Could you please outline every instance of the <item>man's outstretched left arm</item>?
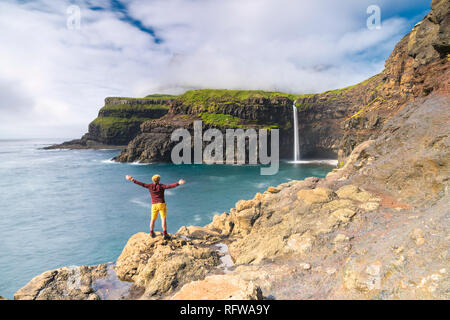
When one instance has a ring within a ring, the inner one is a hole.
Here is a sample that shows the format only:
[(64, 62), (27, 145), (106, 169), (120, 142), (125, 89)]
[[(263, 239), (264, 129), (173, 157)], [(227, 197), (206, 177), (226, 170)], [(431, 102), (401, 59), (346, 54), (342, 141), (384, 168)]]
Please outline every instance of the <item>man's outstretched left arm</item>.
[(181, 179), (180, 181), (179, 179), (179, 182), (168, 185), (162, 185), (164, 189), (168, 189), (178, 187), (176, 186), (182, 185), (186, 182), (185, 181)]

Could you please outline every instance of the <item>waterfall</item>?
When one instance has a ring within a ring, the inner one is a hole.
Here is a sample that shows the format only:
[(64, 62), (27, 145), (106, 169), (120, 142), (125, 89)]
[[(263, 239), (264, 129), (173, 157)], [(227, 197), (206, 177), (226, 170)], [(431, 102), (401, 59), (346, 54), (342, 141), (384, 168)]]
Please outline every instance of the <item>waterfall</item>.
[(298, 130), (298, 122), (297, 107), (295, 106), (295, 102), (294, 100), (293, 107), (293, 113), (294, 123), (293, 127), (294, 139), (294, 161), (299, 161), (300, 159), (299, 137)]

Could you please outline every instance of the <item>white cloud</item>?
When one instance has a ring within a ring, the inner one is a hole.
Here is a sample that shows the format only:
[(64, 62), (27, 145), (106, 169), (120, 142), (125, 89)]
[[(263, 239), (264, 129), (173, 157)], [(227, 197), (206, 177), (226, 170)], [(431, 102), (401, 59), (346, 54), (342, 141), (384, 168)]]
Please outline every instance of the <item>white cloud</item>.
[[(81, 13), (81, 29), (69, 30), (66, 26), (66, 9), (72, 2), (43, 0), (26, 3), (12, 1), (0, 2), (0, 118), (11, 120), (0, 127), (0, 138), (38, 136), (77, 137), (87, 130), (87, 125), (96, 115), (106, 96), (142, 96), (154, 92), (179, 93), (188, 88), (235, 88), (276, 90), (294, 92), (318, 92), (356, 83), (382, 70), (384, 60), (411, 23), (399, 18), (382, 19), (382, 30), (369, 31), (366, 27), (366, 9), (371, 1), (359, 0), (346, 1), (230, 0), (185, 0), (125, 1), (130, 16), (152, 29), (163, 42), (157, 45), (150, 35), (122, 19), (122, 14), (113, 11), (109, 1), (89, 1), (90, 5), (103, 7), (107, 10), (93, 10), (80, 1)], [(396, 10), (409, 5), (406, 0), (396, 2)], [(390, 1), (379, 1), (382, 10), (391, 6)]]

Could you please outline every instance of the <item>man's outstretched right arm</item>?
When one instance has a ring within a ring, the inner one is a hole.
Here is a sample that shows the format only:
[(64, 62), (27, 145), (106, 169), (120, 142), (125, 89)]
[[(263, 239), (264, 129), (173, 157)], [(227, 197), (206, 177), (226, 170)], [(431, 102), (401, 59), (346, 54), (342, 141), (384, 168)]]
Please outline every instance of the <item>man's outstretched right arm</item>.
[(148, 188), (150, 184), (144, 183), (137, 180), (132, 177), (127, 175), (126, 178), (128, 180), (134, 182), (134, 183), (146, 188)]

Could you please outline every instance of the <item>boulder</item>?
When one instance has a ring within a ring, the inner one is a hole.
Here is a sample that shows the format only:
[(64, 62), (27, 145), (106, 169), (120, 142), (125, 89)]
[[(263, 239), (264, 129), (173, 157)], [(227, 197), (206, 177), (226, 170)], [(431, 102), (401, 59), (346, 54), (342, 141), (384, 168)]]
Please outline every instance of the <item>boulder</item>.
[(234, 227), (234, 223), (231, 219), (229, 214), (228, 213), (224, 213), (220, 215), (215, 215), (212, 222), (206, 226), (205, 227), (209, 229), (217, 232), (221, 234), (222, 235), (229, 235), (232, 231)]
[(281, 191), (277, 188), (273, 187), (268, 187), (267, 192), (272, 193), (277, 193)]
[(316, 204), (326, 202), (328, 202), (336, 198), (336, 194), (330, 189), (321, 187), (318, 187), (314, 189), (303, 189), (299, 191), (298, 190), (297, 196), (298, 200), (302, 201), (308, 204)]
[(347, 208), (342, 208), (344, 209), (339, 209), (331, 213), (331, 215), (339, 221), (345, 223), (349, 221), (356, 213), (354, 210)]
[(206, 277), (204, 280), (194, 281), (183, 286), (176, 294), (171, 297), (171, 300), (259, 300), (263, 299), (261, 289), (252, 282), (243, 280), (239, 277), (231, 275), (215, 275)]
[(139, 233), (132, 236), (127, 243), (117, 261), (115, 269), (118, 277), (121, 280), (133, 281), (136, 286), (144, 288), (145, 292), (143, 298), (150, 298), (161, 297), (172, 292), (181, 285), (191, 281), (203, 279), (210, 270), (221, 263), (218, 253), (210, 248), (206, 247), (196, 246), (190, 241), (174, 235), (171, 240), (166, 241), (161, 237), (151, 238), (147, 233)]
[(98, 295), (94, 293), (93, 284), (96, 280), (103, 278), (107, 276), (107, 264), (93, 266), (82, 266), (69, 268), (65, 267), (58, 269), (47, 271), (42, 274), (37, 276), (14, 294), (14, 300), (95, 300), (99, 299)]
[(214, 240), (220, 240), (221, 236), (222, 235), (218, 232), (211, 230), (210, 228), (197, 226), (183, 226), (177, 231), (176, 235), (179, 236), (184, 236), (193, 239)]
[(372, 198), (372, 195), (369, 193), (360, 189), (360, 188), (354, 185), (345, 185), (337, 190), (336, 193), (341, 199), (349, 199), (362, 202), (365, 202)]

